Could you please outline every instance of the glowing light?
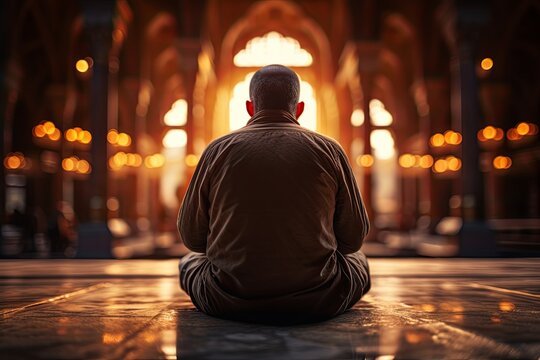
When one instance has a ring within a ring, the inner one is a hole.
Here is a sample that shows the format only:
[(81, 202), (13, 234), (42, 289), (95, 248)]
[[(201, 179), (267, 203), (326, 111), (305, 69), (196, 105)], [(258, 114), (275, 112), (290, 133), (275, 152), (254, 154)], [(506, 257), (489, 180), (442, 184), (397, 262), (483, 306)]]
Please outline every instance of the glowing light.
[(512, 161), (510, 157), (504, 156), (498, 156), (493, 159), (493, 165), (495, 169), (502, 169), (500, 170), (509, 169), (512, 165)]
[(365, 115), (363, 110), (361, 109), (356, 109), (352, 112), (351, 117), (351, 119), (350, 120), (352, 125), (357, 127), (363, 125), (365, 119)]
[(121, 334), (117, 333), (103, 333), (102, 338), (102, 343), (106, 345), (112, 345), (120, 343), (124, 338), (125, 337)]
[(108, 210), (111, 211), (117, 211), (119, 208), (119, 202), (117, 198), (115, 197), (110, 197), (107, 201), (106, 205)]
[(378, 158), (383, 160), (392, 158), (395, 153), (394, 144), (394, 140), (389, 130), (383, 129), (372, 130), (370, 137), (371, 145), (374, 150), (374, 155)]
[(434, 172), (438, 173), (442, 173), (448, 170), (448, 164), (446, 160), (444, 159), (439, 159), (437, 160), (436, 160), (432, 168)]
[[(244, 80), (236, 84), (233, 90), (233, 94), (229, 102), (229, 128), (231, 131), (236, 130), (246, 125), (246, 124), (250, 118), (245, 108), (245, 101), (249, 99), (249, 84), (254, 73), (249, 73), (245, 76)], [(298, 120), (299, 120), (300, 125), (308, 129), (315, 131), (317, 127), (317, 106), (314, 92), (312, 87), (308, 82), (301, 80), (300, 83), (300, 101), (304, 101), (305, 105), (304, 111)]]
[(25, 165), (26, 161), (24, 156), (22, 153), (16, 152), (18, 153), (14, 153), (8, 154), (9, 155), (4, 158), (4, 167), (8, 169), (14, 169), (23, 168)]
[(127, 155), (126, 164), (128, 166), (134, 167), (138, 167), (141, 166), (142, 162), (142, 158), (139, 154), (133, 153), (129, 153), (125, 155)]
[(128, 134), (124, 133), (119, 133), (118, 135), (116, 144), (119, 146), (127, 147), (128, 146), (131, 144), (131, 138)]
[(79, 73), (84, 73), (88, 71), (90, 67), (90, 66), (87, 60), (83, 59), (81, 59), (77, 61), (75, 65), (77, 71), (81, 72)]
[(310, 66), (313, 60), (311, 54), (300, 46), (299, 42), (293, 38), (285, 37), (279, 33), (272, 31), (261, 37), (256, 37), (247, 42), (246, 47), (238, 52), (234, 57), (234, 64), (239, 67), (259, 67), (271, 64), (281, 64), (287, 66), (303, 67)]
[(61, 135), (61, 133), (59, 129), (55, 128), (53, 131), (53, 133), (49, 135), (49, 138), (54, 141), (58, 141), (60, 139)]
[(388, 126), (392, 124), (393, 120), (392, 116), (385, 108), (384, 104), (380, 100), (376, 99), (372, 99), (369, 104), (370, 115), (372, 124), (376, 126)]
[(459, 158), (452, 156), (450, 156), (446, 158), (446, 162), (447, 164), (448, 170), (453, 171), (457, 171), (462, 168), (460, 167), (462, 166), (461, 161)]
[(430, 142), (433, 147), (438, 147), (443, 146), (445, 142), (445, 138), (443, 134), (439, 133), (435, 133), (430, 139)]
[(72, 142), (76, 141), (77, 139), (77, 132), (73, 129), (68, 129), (65, 133), (65, 137), (67, 141)]
[(492, 59), (488, 57), (489, 58), (484, 58), (481, 62), (481, 68), (486, 71), (491, 70), (494, 64), (494, 63)]
[(54, 123), (51, 122), (51, 121), (47, 121), (43, 123), (43, 129), (46, 135), (51, 135), (54, 133), (55, 127)]
[(74, 171), (75, 169), (77, 159), (74, 157), (70, 157), (62, 160), (62, 168), (66, 171)]
[(85, 160), (81, 160), (76, 163), (76, 168), (77, 172), (84, 174), (90, 173), (91, 169), (91, 167), (88, 161)]
[(415, 159), (413, 155), (407, 153), (400, 156), (398, 160), (399, 165), (404, 168), (409, 168), (413, 167), (415, 163)]
[(494, 138), (494, 140), (499, 141), (503, 139), (504, 135), (504, 131), (500, 128), (496, 128), (496, 134)]
[(153, 168), (157, 168), (162, 167), (165, 163), (165, 158), (162, 154), (158, 153), (155, 154), (151, 155), (150, 155), (145, 158), (144, 163), (145, 166), (150, 169)]
[(419, 166), (426, 169), (429, 168), (433, 165), (433, 157), (430, 155), (424, 155), (420, 157)]
[(462, 141), (462, 137), (460, 133), (452, 131), (453, 130), (449, 130), (445, 132), (444, 135), (445, 142), (451, 145), (457, 145), (461, 143)]
[(165, 135), (163, 139), (162, 143), (165, 148), (181, 148), (186, 146), (187, 142), (187, 134), (185, 130), (179, 129), (170, 129)]
[(531, 129), (530, 125), (528, 123), (522, 122), (516, 126), (516, 133), (522, 136), (528, 135)]
[(510, 312), (515, 310), (515, 304), (511, 302), (507, 301), (503, 301), (499, 302), (499, 310), (500, 310), (504, 312)]
[(188, 167), (194, 167), (197, 165), (198, 161), (199, 160), (197, 156), (193, 154), (188, 154), (185, 158), (185, 162)]
[(508, 140), (512, 141), (516, 141), (522, 139), (523, 136), (522, 136), (516, 132), (518, 131), (514, 128), (512, 128), (507, 131), (507, 136)]
[(91, 134), (89, 131), (85, 130), (80, 133), (83, 136), (78, 137), (80, 142), (83, 144), (88, 144), (91, 142), (92, 138)]
[(421, 307), (422, 310), (428, 312), (434, 312), (436, 309), (434, 305), (430, 304), (422, 304)]
[(45, 131), (43, 127), (43, 125), (39, 124), (33, 128), (33, 132), (34, 136), (38, 137), (39, 138), (44, 137), (46, 135)]
[(187, 116), (188, 106), (187, 101), (183, 99), (178, 99), (180, 100), (175, 101), (172, 106), (170, 110), (168, 110), (164, 117), (164, 121), (165, 125), (172, 126), (182, 126), (186, 124), (187, 120)]
[(356, 159), (356, 163), (360, 166), (367, 168), (371, 167), (374, 163), (374, 159), (372, 155), (368, 154), (364, 154), (362, 155), (357, 157)]
[(113, 129), (111, 131), (110, 129), (108, 133), (107, 134), (107, 139), (110, 144), (116, 144), (118, 140), (118, 134), (117, 130)]
[(486, 126), (482, 131), (483, 137), (489, 140), (492, 139), (494, 139), (497, 133), (496, 128), (492, 126)]

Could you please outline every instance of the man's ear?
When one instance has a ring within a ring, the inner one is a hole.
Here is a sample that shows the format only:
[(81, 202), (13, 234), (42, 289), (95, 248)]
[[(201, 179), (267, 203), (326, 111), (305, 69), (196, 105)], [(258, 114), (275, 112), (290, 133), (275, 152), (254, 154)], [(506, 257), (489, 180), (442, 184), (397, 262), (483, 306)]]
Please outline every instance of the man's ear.
[(305, 103), (304, 102), (300, 102), (297, 104), (296, 115), (297, 120), (304, 111), (305, 105)]
[(252, 101), (248, 100), (246, 102), (246, 109), (249, 115), (252, 116), (254, 115), (254, 106)]

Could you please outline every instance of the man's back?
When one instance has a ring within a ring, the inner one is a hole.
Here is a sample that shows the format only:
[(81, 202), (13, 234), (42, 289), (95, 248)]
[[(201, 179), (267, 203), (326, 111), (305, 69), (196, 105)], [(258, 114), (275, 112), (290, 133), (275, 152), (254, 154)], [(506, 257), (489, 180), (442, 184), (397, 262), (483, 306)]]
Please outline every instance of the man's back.
[[(276, 111), (266, 111), (252, 119), (245, 128), (225, 136), (213, 142), (203, 156), (196, 176), (204, 175), (205, 181), (185, 197), (207, 200), (208, 226), (206, 253), (212, 265), (212, 272), (222, 288), (229, 293), (246, 299), (281, 296), (317, 287), (336, 273), (336, 259), (334, 254), (338, 247), (334, 227), (336, 201), (346, 170), (341, 167), (346, 160), (337, 143), (323, 136), (300, 127), (294, 119)], [(356, 238), (358, 249), (368, 227), (366, 215), (362, 212), (358, 193), (348, 195), (357, 196), (357, 207), (355, 234), (346, 235)], [(190, 219), (178, 226), (184, 230), (184, 241), (189, 243), (192, 238), (189, 234)], [(183, 203), (190, 204), (194, 199)]]
[(250, 82), (250, 100), (246, 101), (246, 109), (251, 118), (245, 127), (212, 142), (202, 155), (189, 186), (178, 217), (178, 229), (185, 244), (192, 252), (180, 261), (180, 284), (198, 308), (205, 313), (221, 317), (254, 321), (273, 321), (279, 318), (288, 321), (310, 321), (334, 316), (352, 307), (370, 288), (369, 268), (365, 256), (359, 251), (369, 227), (367, 215), (348, 161), (339, 144), (328, 138), (300, 127), (297, 118), (303, 113), (304, 103), (299, 101), (300, 84), (298, 76), (290, 69), (281, 65), (268, 65), (257, 71)]

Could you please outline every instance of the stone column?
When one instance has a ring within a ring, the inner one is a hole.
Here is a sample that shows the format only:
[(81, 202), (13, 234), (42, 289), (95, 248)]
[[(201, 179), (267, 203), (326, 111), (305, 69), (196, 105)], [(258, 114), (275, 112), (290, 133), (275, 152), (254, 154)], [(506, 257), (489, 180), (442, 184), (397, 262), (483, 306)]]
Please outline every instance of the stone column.
[[(367, 42), (362, 41), (357, 43), (358, 65), (358, 71), (360, 75), (360, 80), (362, 92), (362, 105), (364, 113), (364, 122), (361, 135), (364, 140), (364, 154), (373, 156), (370, 138), (372, 130), (372, 123), (369, 109), (369, 105), (373, 97), (373, 86), (374, 78), (379, 69), (379, 53), (381, 48), (379, 44), (375, 42)], [(373, 199), (372, 172), (370, 168), (364, 170), (364, 187), (362, 193), (366, 208), (370, 217), (372, 222), (375, 216), (372, 204)]]
[(454, 3), (446, 3), (447, 10), (441, 18), (447, 39), (453, 52), (451, 62), (451, 99), (452, 121), (453, 127), (462, 133), (461, 155), (462, 161), (461, 177), (460, 181), (462, 205), (463, 225), (460, 235), (460, 256), (491, 256), (495, 254), (496, 246), (493, 235), (489, 230), (485, 222), (484, 198), (483, 189), (483, 178), (479, 165), (479, 157), (480, 153), (476, 134), (480, 127), (480, 114), (479, 97), (475, 67), (476, 60), (475, 55), (476, 38), (481, 27), (488, 22), (487, 7), (484, 2), (476, 0), (467, 2), (458, 0)]
[(109, 125), (109, 60), (112, 43), (113, 22), (116, 8), (116, 0), (81, 0), (85, 31), (89, 37), (92, 58), (94, 62), (92, 70), (90, 109), (92, 144), (91, 152), (92, 156), (92, 172), (90, 178), (91, 185), (90, 198), (90, 210), (91, 224), (81, 225), (79, 232), (79, 240), (78, 257), (111, 257), (111, 236), (107, 226), (107, 213), (106, 202), (108, 194), (107, 142), (106, 138)]

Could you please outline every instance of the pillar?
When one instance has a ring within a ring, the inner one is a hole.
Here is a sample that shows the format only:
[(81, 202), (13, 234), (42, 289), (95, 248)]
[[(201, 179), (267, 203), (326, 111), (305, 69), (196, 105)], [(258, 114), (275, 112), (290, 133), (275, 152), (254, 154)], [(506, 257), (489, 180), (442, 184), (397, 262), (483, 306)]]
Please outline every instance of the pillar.
[(111, 242), (112, 238), (107, 226), (107, 213), (106, 202), (108, 194), (107, 137), (109, 114), (109, 59), (112, 43), (113, 22), (117, 3), (113, 0), (81, 0), (85, 31), (89, 37), (91, 56), (94, 62), (92, 73), (90, 97), (90, 110), (92, 141), (91, 151), (92, 171), (90, 178), (91, 186), (89, 206), (90, 210), (91, 223), (81, 225), (79, 229), (79, 244), (77, 253), (78, 257), (104, 258), (111, 257)]

